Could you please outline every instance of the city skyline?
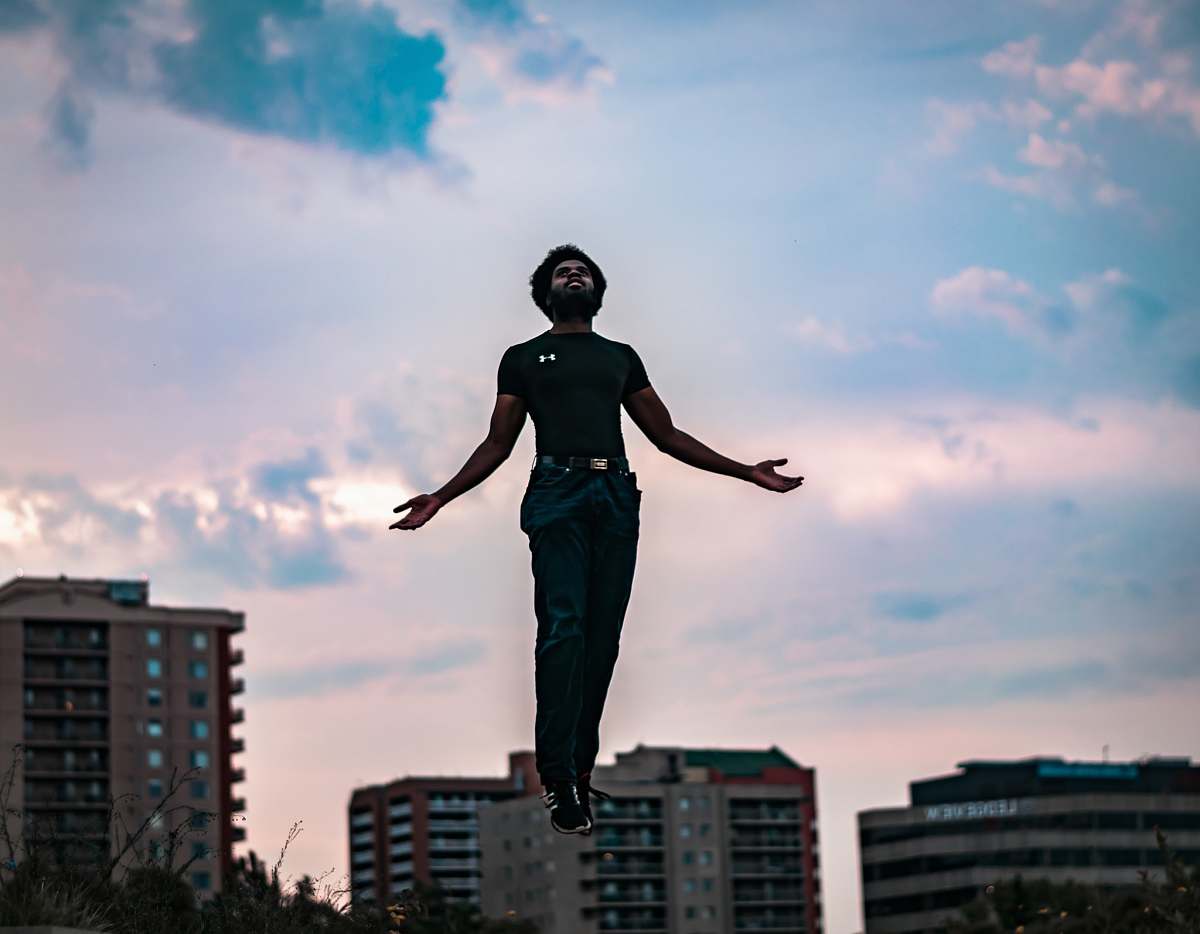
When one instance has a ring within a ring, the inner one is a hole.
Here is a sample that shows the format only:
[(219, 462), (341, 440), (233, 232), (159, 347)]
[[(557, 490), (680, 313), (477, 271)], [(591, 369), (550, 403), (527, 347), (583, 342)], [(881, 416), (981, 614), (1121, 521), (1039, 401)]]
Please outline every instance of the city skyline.
[(0, 394), (0, 576), (148, 578), (156, 603), (226, 607), (244, 615), (246, 848), (274, 854), (300, 819), (283, 871), (346, 874), (345, 805), (351, 789), (408, 773), (497, 774), (507, 750), (533, 748), (533, 615), (528, 549), (516, 515), (534, 448), (529, 424), (507, 464), (416, 533), (387, 532), (396, 505), (449, 479), (485, 434), (503, 350), (546, 329), (526, 280), (550, 246), (574, 241), (601, 265), (609, 283), (596, 331), (633, 346), (680, 428), (742, 463), (783, 456), (805, 484), (785, 498), (665, 458), (624, 418), (625, 442), (644, 493), (638, 569), (601, 731), (600, 765), (636, 745), (779, 747), (818, 772), (825, 930), (843, 934), (861, 929), (855, 812), (903, 802), (909, 781), (970, 758), (1200, 756), (1181, 711), (1199, 708), (1200, 469), (1200, 32), (1186, 2), (1035, 0), (972, 7), (953, 3), (525, 4), (510, 0), (314, 2), (301, 18), (282, 0), (255, 0), (222, 19), (197, 2), (21, 0), (0, 16)]

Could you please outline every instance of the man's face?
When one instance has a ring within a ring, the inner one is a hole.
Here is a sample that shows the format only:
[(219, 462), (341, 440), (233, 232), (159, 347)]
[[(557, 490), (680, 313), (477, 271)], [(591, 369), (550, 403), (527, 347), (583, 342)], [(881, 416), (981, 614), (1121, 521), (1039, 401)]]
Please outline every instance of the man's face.
[(556, 310), (580, 309), (594, 307), (594, 286), (590, 269), (586, 263), (580, 260), (570, 259), (558, 264), (552, 272), (549, 293), (549, 303)]

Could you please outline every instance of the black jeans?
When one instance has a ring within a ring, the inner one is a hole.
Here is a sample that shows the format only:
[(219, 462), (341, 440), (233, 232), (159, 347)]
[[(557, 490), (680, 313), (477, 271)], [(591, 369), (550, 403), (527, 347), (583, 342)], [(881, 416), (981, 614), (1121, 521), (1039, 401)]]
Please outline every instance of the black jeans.
[(529, 538), (535, 587), (534, 607), (538, 625), (535, 647), (535, 762), (542, 783), (572, 779), (591, 770), (599, 752), (599, 722), (618, 653), (619, 638), (632, 587), (639, 530), (640, 492), (633, 472), (537, 464), (533, 467), (520, 510), (521, 528)]

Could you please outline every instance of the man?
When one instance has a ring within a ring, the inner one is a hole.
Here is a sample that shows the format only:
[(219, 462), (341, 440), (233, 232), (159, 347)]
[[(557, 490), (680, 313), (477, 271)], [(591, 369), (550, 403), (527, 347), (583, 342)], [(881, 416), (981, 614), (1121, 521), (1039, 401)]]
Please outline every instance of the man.
[(775, 474), (786, 458), (745, 465), (720, 455), (673, 425), (668, 411), (651, 386), (640, 358), (631, 346), (610, 340), (594, 332), (592, 322), (601, 307), (606, 281), (598, 265), (572, 243), (552, 248), (530, 278), (532, 299), (551, 322), (551, 328), (528, 341), (507, 348), (499, 364), (497, 397), (488, 435), (453, 479), (433, 494), (419, 494), (393, 510), (413, 510), (389, 529), (420, 528), (451, 500), (482, 482), (510, 455), (529, 412), (535, 425), (536, 457), (520, 509), (521, 528), (529, 538), (535, 587), (535, 759), (552, 825), (558, 832), (590, 834), (592, 823), (589, 795), (609, 797), (589, 784), (599, 745), (599, 722), (618, 652), (619, 637), (632, 586), (639, 529), (640, 490), (626, 458), (620, 424), (620, 405), (658, 449), (693, 467), (741, 479), (782, 494), (801, 485), (803, 478)]

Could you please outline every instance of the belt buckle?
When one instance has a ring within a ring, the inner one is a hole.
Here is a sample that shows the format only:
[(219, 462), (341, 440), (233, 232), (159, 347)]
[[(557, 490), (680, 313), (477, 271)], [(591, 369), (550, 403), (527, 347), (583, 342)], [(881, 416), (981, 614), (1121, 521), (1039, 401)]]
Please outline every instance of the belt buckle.
[(607, 465), (608, 463), (606, 458), (591, 458), (590, 463), (590, 467), (593, 469), (607, 469)]

